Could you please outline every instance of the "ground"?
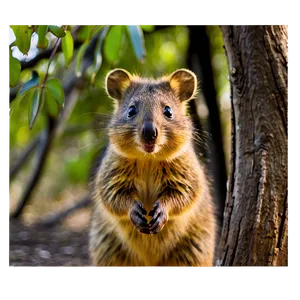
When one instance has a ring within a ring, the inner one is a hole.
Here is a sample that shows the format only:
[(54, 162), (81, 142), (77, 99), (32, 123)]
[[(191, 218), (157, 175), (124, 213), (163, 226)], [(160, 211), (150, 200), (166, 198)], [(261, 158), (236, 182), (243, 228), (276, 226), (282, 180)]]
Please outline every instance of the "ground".
[[(55, 223), (55, 226), (51, 227), (36, 225), (50, 217), (58, 215), (74, 205), (83, 198), (86, 197), (87, 191), (86, 186), (73, 186), (60, 192), (55, 193), (55, 187), (52, 178), (51, 181), (48, 175), (41, 183), (35, 192), (29, 204), (27, 204), (19, 220), (11, 220), (9, 226), (9, 266), (85, 266), (89, 265), (88, 250), (88, 230), (91, 211), (91, 206), (78, 209), (66, 217)], [(20, 197), (22, 192), (22, 186), (26, 180), (26, 175), (25, 173), (10, 184), (10, 213), (13, 212)], [(62, 179), (57, 181), (64, 182)]]
[(49, 228), (33, 226), (26, 226), (17, 221), (10, 221), (9, 236), (10, 241), (9, 254), (9, 265), (12, 266), (89, 266), (88, 249), (88, 233), (86, 229), (80, 232), (71, 231), (59, 225)]

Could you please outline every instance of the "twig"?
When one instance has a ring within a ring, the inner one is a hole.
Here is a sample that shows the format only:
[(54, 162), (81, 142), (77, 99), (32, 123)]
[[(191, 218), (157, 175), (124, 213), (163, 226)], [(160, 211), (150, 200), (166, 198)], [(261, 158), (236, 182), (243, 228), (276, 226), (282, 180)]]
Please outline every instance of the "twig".
[[(42, 60), (43, 59), (50, 59), (51, 61), (51, 55), (52, 57), (53, 53), (58, 53), (62, 51), (61, 44), (57, 45), (57, 41), (56, 43), (52, 48), (48, 49), (45, 50), (36, 55), (32, 60), (28, 61), (22, 61), (20, 62), (21, 66), (21, 71), (25, 69), (34, 68), (36, 64)], [(72, 35), (74, 40), (74, 50), (78, 49), (82, 44), (82, 42), (76, 39), (75, 40), (75, 35), (78, 30), (81, 26), (75, 26), (72, 31)], [(10, 102), (11, 102), (15, 99), (20, 86), (10, 88)], [(54, 48), (57, 46), (57, 49)]]
[(91, 203), (90, 197), (87, 194), (83, 199), (71, 206), (65, 210), (54, 214), (51, 214), (44, 219), (36, 223), (35, 225), (40, 226), (50, 227), (57, 224), (58, 223), (62, 222), (64, 219), (73, 213), (77, 210), (83, 208), (88, 207)]
[[(11, 168), (10, 175), (10, 179), (14, 178), (17, 173), (28, 159), (29, 155), (35, 148), (38, 144), (38, 139), (34, 142), (36, 143), (32, 142), (20, 157), (15, 165)], [(64, 82), (63, 87), (64, 93), (66, 97), (67, 98), (72, 91), (77, 82), (82, 79), (78, 79), (74, 73)], [(82, 63), (82, 69), (85, 70), (88, 68), (92, 61), (92, 58), (89, 57), (92, 56), (92, 51), (90, 51), (90, 55), (86, 55), (85, 59)], [(69, 116), (72, 110), (73, 109), (69, 109), (69, 105), (66, 105), (64, 109), (64, 110), (61, 111), (60, 119), (60, 123), (61, 122), (66, 119), (66, 113), (67, 111)], [(60, 44), (56, 43), (57, 48), (56, 51), (60, 48)], [(75, 103), (73, 100), (70, 106), (74, 107)], [(57, 131), (62, 131), (61, 124), (59, 130)], [(54, 51), (55, 47), (51, 49)], [(49, 69), (50, 64), (49, 62), (48, 67)], [(74, 99), (74, 96), (70, 98)], [(37, 139), (39, 138), (38, 136)]]
[[(56, 133), (57, 127), (60, 132), (63, 129), (59, 128), (61, 122), (66, 122), (66, 119), (64, 117), (64, 110), (68, 116), (71, 112), (68, 107), (69, 106), (74, 107), (75, 103), (74, 97), (68, 101), (66, 101), (64, 109), (59, 117), (55, 120), (48, 116), (48, 124), (47, 129), (42, 133), (38, 149), (36, 164), (32, 172), (27, 186), (24, 193), (23, 193), (15, 211), (11, 214), (10, 218), (18, 218), (21, 214), (25, 206), (29, 200), (32, 193), (40, 180), (41, 174), (45, 165), (46, 161), (48, 155)], [(64, 87), (64, 92), (69, 94), (76, 85), (79, 79), (73, 74)], [(85, 57), (82, 66), (83, 72), (87, 69), (93, 60), (93, 57)]]
[[(72, 92), (79, 81), (83, 80), (81, 78), (77, 78), (73, 72), (72, 75), (64, 80), (65, 82), (63, 86), (64, 93), (68, 99), (68, 103), (61, 112), (59, 119), (59, 124), (57, 129), (59, 136), (63, 130), (63, 124), (69, 117), (76, 103), (77, 99), (78, 92), (74, 91), (74, 95)], [(13, 180), (15, 176), (29, 157), (29, 155), (37, 145), (32, 142), (33, 144), (32, 146), (31, 143), (21, 155), (17, 162), (14, 166), (11, 171), (10, 180)], [(93, 54), (93, 50), (90, 45), (88, 55), (85, 55), (82, 65), (82, 69), (85, 71), (91, 63)], [(95, 37), (91, 44), (95, 46)], [(48, 64), (48, 68), (49, 66), (51, 64)], [(69, 97), (67, 96), (73, 94)], [(58, 47), (57, 49), (59, 49), (59, 45)]]
[[(21, 71), (23, 71), (23, 70), (35, 67), (35, 65), (43, 59), (49, 59), (54, 48), (50, 48), (52, 49), (47, 49), (41, 52), (35, 56), (32, 60), (28, 61), (21, 61)], [(74, 40), (74, 50), (79, 48), (82, 44), (83, 43), (77, 40)], [(62, 51), (61, 44), (58, 48), (57, 53), (61, 52)]]
[[(26, 69), (34, 67), (37, 63), (43, 59), (48, 59), (50, 58), (55, 46), (53, 48), (44, 50), (35, 56), (32, 60), (28, 61), (22, 61), (21, 64), (21, 71), (25, 69)], [(81, 46), (82, 42), (76, 39), (75, 40), (75, 35), (80, 26), (75, 26), (72, 31), (72, 33), (74, 41), (74, 50), (79, 48)], [(60, 44), (56, 52), (57, 53), (62, 51), (61, 45)]]
[(61, 42), (61, 38), (58, 38), (56, 41), (55, 46), (54, 44), (53, 50), (49, 58), (49, 60), (47, 68), (44, 79), (42, 85), (42, 86), (46, 83), (49, 73), (49, 69), (52, 62), (59, 46), (60, 46)]
[[(43, 59), (49, 59), (54, 48), (50, 48), (52, 49), (47, 49), (41, 52), (35, 56), (32, 60), (28, 61), (22, 61), (21, 64), (21, 71), (25, 69), (32, 68), (40, 61)], [(155, 30), (152, 32), (146, 32), (143, 34), (147, 35), (151, 35), (154, 32), (166, 29), (171, 27), (173, 26), (155, 26)], [(76, 39), (74, 39), (74, 50), (79, 48), (82, 44), (82, 42)], [(61, 44), (58, 48), (57, 53), (62, 51), (61, 46)], [(77, 31), (78, 28), (77, 27), (75, 31)], [(79, 27), (81, 26), (76, 26)]]
[(53, 129), (53, 121), (50, 117), (48, 120), (48, 125), (45, 131), (43, 131), (40, 137), (38, 149), (37, 154), (37, 158), (27, 185), (25, 191), (22, 195), (17, 205), (17, 207), (10, 217), (13, 218), (18, 218), (21, 214), (26, 203), (30, 197), (37, 183), (43, 168), (48, 153), (50, 148), (50, 144), (52, 140), (50, 136)]
[[(56, 120), (52, 118), (52, 117), (48, 115), (47, 120), (46, 130), (41, 134), (39, 144), (37, 158), (35, 167), (33, 169), (31, 176), (27, 185), (25, 191), (22, 195), (20, 201), (18, 202), (16, 210), (11, 214), (11, 218), (18, 218), (21, 214), (34, 189), (37, 184), (41, 174), (46, 161), (46, 158), (50, 149), (50, 146), (53, 140), (53, 133), (56, 126)], [(55, 45), (50, 57), (45, 77), (43, 82), (43, 86), (47, 79), (49, 68), (52, 61), (57, 50), (59, 43), (61, 39), (58, 38)]]
[[(40, 134), (28, 145), (28, 146), (21, 155), (18, 160), (14, 165), (9, 172), (9, 179), (12, 180), (17, 174), (21, 169), (26, 162), (29, 157), (31, 152), (36, 148), (39, 142)], [(66, 96), (67, 99), (71, 93), (73, 88), (77, 81), (78, 80), (75, 75), (72, 75), (63, 86), (64, 93)], [(64, 114), (64, 110), (69, 111), (68, 105), (68, 103), (62, 111), (61, 110), (61, 115)], [(72, 107), (74, 107), (75, 103), (72, 103)], [(71, 98), (74, 99), (74, 97)], [(62, 122), (62, 120), (59, 121)]]

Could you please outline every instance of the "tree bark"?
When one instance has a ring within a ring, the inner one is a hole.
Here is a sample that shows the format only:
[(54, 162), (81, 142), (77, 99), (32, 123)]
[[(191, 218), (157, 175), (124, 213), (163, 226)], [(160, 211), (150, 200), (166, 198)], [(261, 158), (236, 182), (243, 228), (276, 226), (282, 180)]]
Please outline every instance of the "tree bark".
[(287, 63), (288, 59), (287, 42), (287, 26), (221, 26), (229, 67), (231, 90), (232, 116), (232, 146), (230, 183), (228, 188), (219, 255), (216, 265), (229, 266), (254, 266), (287, 265), (288, 221), (287, 178)]

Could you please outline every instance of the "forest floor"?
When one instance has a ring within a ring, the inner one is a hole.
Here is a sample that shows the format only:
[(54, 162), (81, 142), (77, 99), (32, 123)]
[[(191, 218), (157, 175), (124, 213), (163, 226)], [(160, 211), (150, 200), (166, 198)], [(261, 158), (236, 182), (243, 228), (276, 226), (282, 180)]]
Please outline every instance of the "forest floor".
[(9, 236), (9, 265), (12, 266), (89, 266), (88, 249), (88, 234), (87, 229), (80, 232), (72, 231), (58, 225), (50, 228), (25, 225), (17, 221), (10, 221), (9, 228), (10, 233)]
[[(9, 218), (8, 228), (9, 272), (46, 271), (73, 271), (78, 270), (87, 271), (89, 266), (88, 241), (88, 229), (91, 211), (91, 207), (85, 207), (78, 209), (52, 226), (48, 227), (37, 225), (48, 217), (64, 211), (71, 207), (83, 198), (86, 194), (86, 187), (74, 186), (59, 193), (58, 196), (52, 196), (56, 189), (53, 185), (53, 176), (48, 176), (37, 188), (30, 202), (26, 207), (20, 219), (15, 219)], [(24, 174), (17, 179), (9, 190), (8, 206), (10, 211), (14, 211), (17, 202), (22, 192), (24, 183), (26, 179)]]

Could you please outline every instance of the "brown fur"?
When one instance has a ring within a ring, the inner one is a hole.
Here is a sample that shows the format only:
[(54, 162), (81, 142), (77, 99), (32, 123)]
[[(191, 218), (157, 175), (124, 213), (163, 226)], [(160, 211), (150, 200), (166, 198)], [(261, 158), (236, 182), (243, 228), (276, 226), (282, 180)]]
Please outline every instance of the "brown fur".
[[(106, 87), (108, 94), (116, 100), (117, 105), (115, 115), (108, 127), (109, 145), (91, 183), (92, 197), (94, 201), (94, 207), (90, 229), (90, 253), (93, 265), (104, 266), (212, 266), (215, 240), (215, 224), (213, 207), (204, 168), (198, 160), (193, 148), (193, 131), (190, 119), (185, 114), (185, 101), (195, 96), (197, 84), (195, 75), (187, 70), (180, 70), (158, 80), (142, 79), (120, 69), (108, 73)], [(144, 234), (138, 231), (130, 218), (130, 214), (134, 208), (135, 200), (141, 202), (147, 213), (153, 209), (153, 206), (158, 200), (166, 216), (166, 220), (157, 234)], [(158, 133), (153, 154), (144, 151), (141, 136), (142, 124), (146, 120), (150, 120), (156, 126)], [(136, 105), (138, 113), (134, 118), (128, 119), (127, 112), (130, 105)], [(174, 117), (170, 120), (163, 115), (164, 106), (171, 106)]]

